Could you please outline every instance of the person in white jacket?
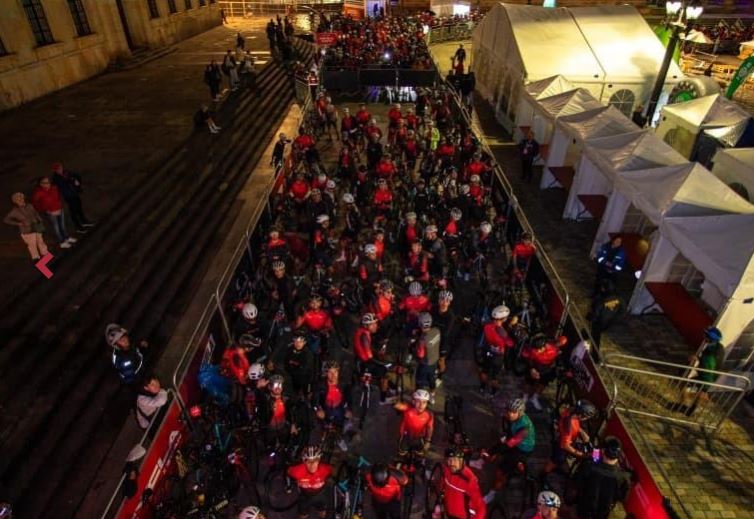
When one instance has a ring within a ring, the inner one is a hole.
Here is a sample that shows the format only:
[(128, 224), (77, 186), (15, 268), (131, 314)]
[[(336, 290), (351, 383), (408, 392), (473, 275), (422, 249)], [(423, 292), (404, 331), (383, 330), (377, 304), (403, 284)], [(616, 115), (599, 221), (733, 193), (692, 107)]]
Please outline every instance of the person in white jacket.
[(153, 415), (167, 402), (167, 394), (166, 390), (162, 389), (159, 379), (155, 376), (149, 376), (145, 378), (145, 382), (138, 394), (135, 407), (137, 422), (141, 428), (146, 429), (149, 425)]

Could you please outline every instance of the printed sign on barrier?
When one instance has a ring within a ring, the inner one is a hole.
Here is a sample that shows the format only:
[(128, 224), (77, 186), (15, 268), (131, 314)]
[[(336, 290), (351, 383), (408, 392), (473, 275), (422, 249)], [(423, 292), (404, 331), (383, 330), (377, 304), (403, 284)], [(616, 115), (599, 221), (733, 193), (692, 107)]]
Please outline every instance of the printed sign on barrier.
[(330, 46), (335, 44), (338, 38), (338, 32), (320, 32), (322, 33), (317, 33), (316, 37), (316, 41), (317, 45), (324, 46)]

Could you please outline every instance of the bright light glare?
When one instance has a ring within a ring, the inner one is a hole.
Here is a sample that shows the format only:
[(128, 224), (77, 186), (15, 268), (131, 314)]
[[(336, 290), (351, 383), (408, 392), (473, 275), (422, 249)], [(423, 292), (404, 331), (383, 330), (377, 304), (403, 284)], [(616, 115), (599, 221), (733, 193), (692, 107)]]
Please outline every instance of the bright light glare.
[(642, 272), (641, 270), (636, 270), (634, 274), (636, 279), (640, 279)]
[(676, 14), (681, 9), (682, 5), (683, 4), (679, 1), (669, 1), (665, 3), (666, 12), (669, 14)]
[(386, 52), (383, 57), (384, 57), (385, 60), (390, 60), (391, 58), (391, 57), (390, 53)]
[(430, 30), (430, 27), (426, 24), (422, 26), (422, 29), (424, 34), (428, 34)]
[(703, 10), (703, 6), (686, 6), (686, 16), (688, 20), (694, 20), (699, 18), (702, 14)]
[(464, 16), (469, 14), (470, 12), (470, 5), (460, 4), (453, 4), (453, 15)]

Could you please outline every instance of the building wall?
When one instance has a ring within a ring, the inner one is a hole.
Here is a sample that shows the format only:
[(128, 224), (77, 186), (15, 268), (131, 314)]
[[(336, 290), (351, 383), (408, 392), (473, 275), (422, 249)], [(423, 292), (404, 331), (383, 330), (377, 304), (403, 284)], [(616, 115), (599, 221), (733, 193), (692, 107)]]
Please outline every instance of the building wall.
[[(0, 57), (0, 111), (17, 106), (101, 73), (115, 60), (130, 57), (131, 53), (118, 9), (118, 0), (82, 0), (92, 34), (78, 36), (67, 0), (40, 0), (54, 41), (38, 47), (30, 24), (20, 0), (0, 0), (0, 38), (8, 54)], [(161, 47), (173, 44), (220, 24), (219, 4), (206, 0), (206, 6), (199, 6), (199, 0), (191, 0), (192, 8), (187, 10), (185, 0), (175, 0), (177, 13), (169, 15), (168, 0), (156, 0), (160, 17), (150, 18), (147, 0), (121, 0), (134, 47)]]

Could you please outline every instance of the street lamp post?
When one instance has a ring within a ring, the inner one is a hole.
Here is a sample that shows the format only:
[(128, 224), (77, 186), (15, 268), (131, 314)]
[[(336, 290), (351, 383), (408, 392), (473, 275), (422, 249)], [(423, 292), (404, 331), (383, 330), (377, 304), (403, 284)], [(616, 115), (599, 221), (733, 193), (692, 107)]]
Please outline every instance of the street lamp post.
[(687, 25), (693, 20), (697, 19), (702, 13), (703, 9), (701, 5), (694, 5), (693, 1), (687, 4), (683, 1), (667, 1), (665, 5), (666, 13), (666, 17), (665, 22), (666, 28), (672, 28), (672, 32), (666, 50), (662, 64), (649, 101), (646, 116), (647, 122), (651, 125), (666, 79), (669, 68), (677, 45), (680, 38), (681, 33), (687, 30)]

